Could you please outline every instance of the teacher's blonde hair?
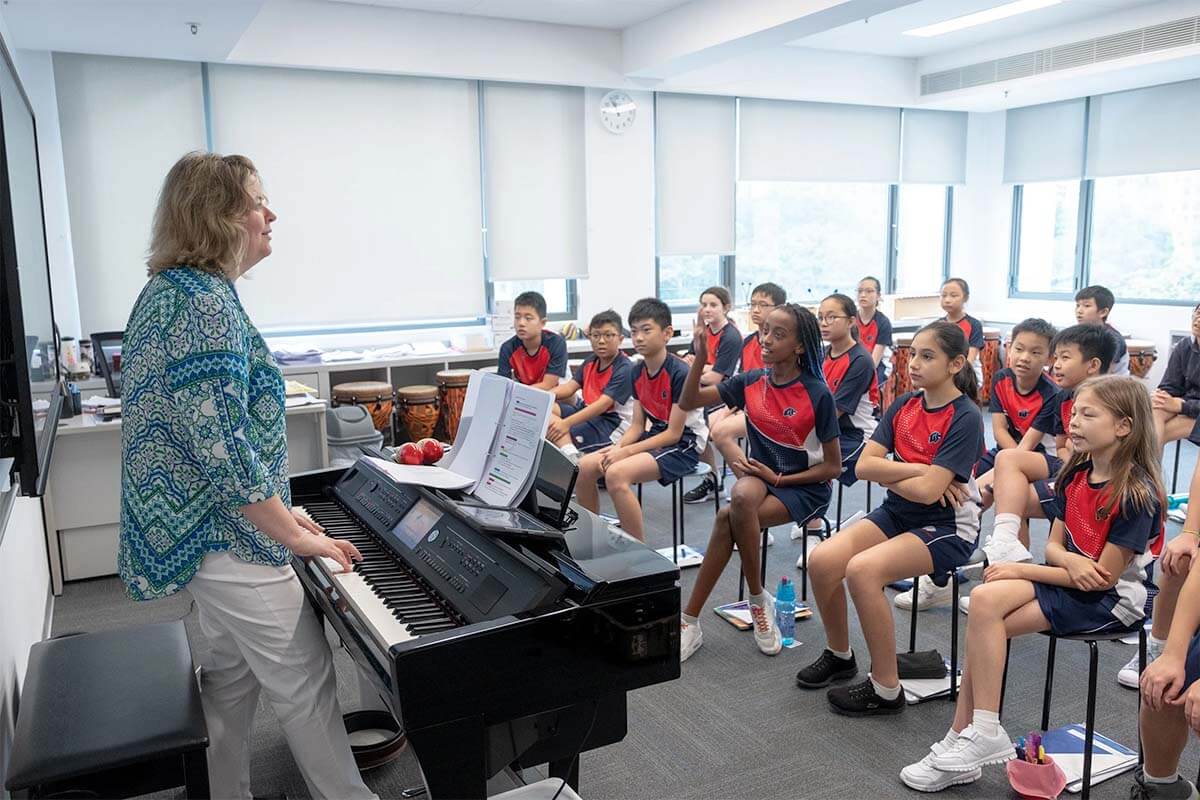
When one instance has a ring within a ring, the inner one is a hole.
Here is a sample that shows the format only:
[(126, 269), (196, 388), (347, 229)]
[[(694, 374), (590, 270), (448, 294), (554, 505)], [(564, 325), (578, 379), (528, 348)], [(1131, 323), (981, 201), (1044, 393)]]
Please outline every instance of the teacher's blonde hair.
[(240, 220), (257, 206), (260, 200), (250, 194), (250, 182), (259, 176), (253, 162), (241, 155), (222, 155), (197, 151), (186, 154), (173, 165), (163, 183), (153, 220), (150, 250), (147, 263), (149, 275), (180, 266), (189, 266), (234, 279), (238, 276), (247, 246), (247, 234)]

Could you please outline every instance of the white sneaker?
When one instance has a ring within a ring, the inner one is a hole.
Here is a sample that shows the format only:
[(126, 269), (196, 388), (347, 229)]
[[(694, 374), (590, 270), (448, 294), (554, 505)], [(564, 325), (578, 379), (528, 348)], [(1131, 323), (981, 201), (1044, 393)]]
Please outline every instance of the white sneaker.
[[(798, 524), (793, 524), (790, 531), (790, 538), (793, 540), (800, 540), (804, 535), (822, 537), (825, 529), (823, 522), (816, 527), (808, 527), (807, 524), (803, 526)], [(816, 521), (820, 522), (819, 517)]]
[(924, 792), (937, 792), (954, 785), (973, 783), (982, 776), (982, 768), (961, 772), (940, 770), (932, 765), (933, 758), (937, 755), (936, 748), (940, 747), (940, 742), (921, 760), (902, 769), (900, 776), (903, 783), (911, 789)]
[(689, 624), (681, 619), (680, 648), (680, 659), (681, 663), (689, 658), (703, 643), (703, 635), (699, 624)]
[(985, 736), (972, 726), (968, 726), (961, 733), (953, 747), (940, 754), (934, 754), (930, 757), (929, 766), (936, 770), (961, 773), (969, 773), (991, 764), (1003, 763), (1015, 758), (1015, 751), (1008, 735), (1002, 726), (994, 737)]
[[(943, 587), (938, 587), (929, 576), (921, 576), (917, 585), (918, 597), (918, 611), (923, 611), (938, 607), (951, 605), (952, 601), (952, 588), (949, 583)], [(912, 608), (912, 590), (898, 594), (894, 600), (894, 605), (898, 608), (908, 610)]]
[[(1117, 680), (1120, 685), (1132, 689), (1138, 689), (1140, 684), (1139, 663), (1139, 656), (1136, 652), (1127, 664), (1118, 671)], [(1162, 654), (1161, 647), (1156, 647), (1153, 642), (1147, 642), (1146, 664), (1148, 665)]]
[(1034, 559), (1032, 554), (1019, 540), (1005, 536), (999, 538), (992, 536), (981, 548), (987, 556), (989, 564), (1030, 562)]
[(754, 637), (760, 651), (767, 655), (776, 655), (782, 650), (782, 641), (780, 632), (775, 622), (775, 605), (773, 595), (764, 591), (765, 601), (764, 607), (750, 604), (751, 617), (754, 624)]
[(959, 604), (959, 608), (961, 612), (965, 615), (969, 615), (970, 596), (960, 597)]
[[(774, 545), (775, 541), (772, 533), (768, 529), (767, 536), (767, 546), (769, 547)], [(737, 544), (735, 541), (733, 548), (734, 552), (738, 550)]]

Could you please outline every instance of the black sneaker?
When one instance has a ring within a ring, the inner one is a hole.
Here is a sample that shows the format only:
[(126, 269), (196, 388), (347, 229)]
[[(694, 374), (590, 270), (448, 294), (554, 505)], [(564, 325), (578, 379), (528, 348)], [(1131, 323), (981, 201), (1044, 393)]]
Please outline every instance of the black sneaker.
[(818, 659), (798, 672), (796, 676), (797, 686), (808, 689), (816, 689), (824, 687), (835, 681), (843, 681), (856, 677), (858, 670), (853, 652), (849, 659), (842, 659), (835, 655), (828, 649), (824, 649), (822, 653)]
[(693, 504), (702, 503), (706, 501), (711, 493), (717, 491), (716, 480), (711, 474), (705, 476), (697, 486), (684, 494), (683, 499), (685, 503)]
[(1144, 779), (1144, 772), (1142, 767), (1137, 767), (1134, 774), (1134, 784), (1131, 788), (1130, 795), (1131, 800), (1194, 800), (1197, 796), (1196, 788), (1192, 783), (1182, 777), (1178, 777), (1175, 782), (1168, 784), (1146, 783)]
[(902, 712), (906, 705), (906, 700), (902, 689), (896, 700), (886, 700), (877, 694), (869, 678), (863, 682), (828, 690), (827, 696), (831, 709), (836, 713), (851, 717), (893, 714)]

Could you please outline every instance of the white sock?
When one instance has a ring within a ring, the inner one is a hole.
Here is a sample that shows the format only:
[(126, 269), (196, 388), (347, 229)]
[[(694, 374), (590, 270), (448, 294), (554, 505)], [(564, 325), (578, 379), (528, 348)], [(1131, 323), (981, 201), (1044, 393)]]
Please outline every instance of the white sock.
[(886, 700), (892, 701), (898, 698), (902, 688), (899, 684), (894, 687), (886, 687), (875, 680), (873, 676), (868, 676), (877, 695)]
[(828, 650), (836, 657), (843, 660), (849, 660), (853, 657), (853, 653), (851, 649), (848, 649), (844, 651), (840, 651), (827, 647)]
[(693, 626), (698, 626), (698, 617), (689, 615), (685, 613), (681, 613), (681, 617), (682, 621), (688, 625)]
[(758, 594), (749, 595), (749, 603), (756, 606), (765, 607), (766, 604), (765, 591)]
[(999, 735), (1000, 725), (998, 712), (987, 711), (982, 709), (973, 709), (972, 726), (984, 736), (993, 737)]
[(1019, 515), (1010, 513), (996, 513), (995, 518), (992, 535), (993, 541), (1002, 537), (1009, 540), (1017, 541), (1021, 522), (1021, 518)]
[(574, 444), (569, 442), (559, 448), (562, 453), (576, 462), (580, 456), (580, 453)]
[(1161, 654), (1164, 649), (1167, 642), (1165, 639), (1159, 639), (1151, 634), (1148, 638), (1148, 653), (1151, 652)]
[(1178, 773), (1177, 771), (1173, 773), (1168, 777), (1158, 777), (1152, 776), (1147, 772), (1143, 771), (1143, 783), (1160, 784), (1171, 784), (1178, 780)]

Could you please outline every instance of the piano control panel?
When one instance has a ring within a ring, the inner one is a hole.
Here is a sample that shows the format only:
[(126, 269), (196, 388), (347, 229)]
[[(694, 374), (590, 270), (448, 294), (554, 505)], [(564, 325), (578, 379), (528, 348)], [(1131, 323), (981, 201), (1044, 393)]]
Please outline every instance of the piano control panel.
[(520, 613), (555, 603), (565, 594), (566, 583), (556, 575), (535, 568), (533, 563), (499, 540), (451, 500), (421, 487), (397, 484), (362, 459), (345, 473), (333, 489), (335, 496), (363, 522), (470, 623)]

